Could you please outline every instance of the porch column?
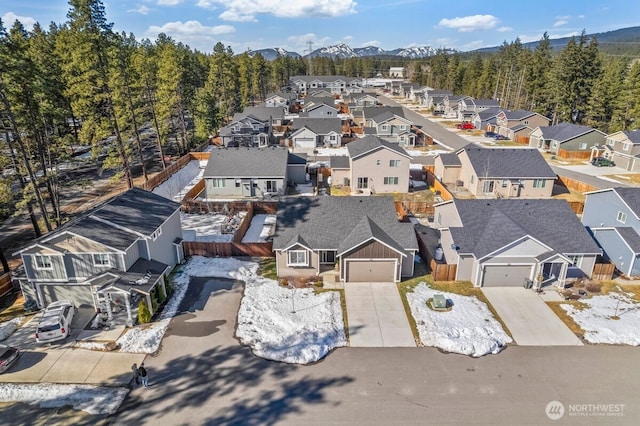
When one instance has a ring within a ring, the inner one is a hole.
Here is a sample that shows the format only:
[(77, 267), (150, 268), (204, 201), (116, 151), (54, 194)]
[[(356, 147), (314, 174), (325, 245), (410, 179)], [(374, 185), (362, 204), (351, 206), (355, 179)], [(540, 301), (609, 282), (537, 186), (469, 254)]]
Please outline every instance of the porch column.
[(133, 325), (133, 321), (131, 307), (130, 293), (126, 293), (124, 294), (125, 298), (125, 304), (127, 312), (127, 325), (131, 326)]
[(107, 311), (107, 315), (108, 321), (112, 321), (113, 319), (113, 315), (111, 307), (111, 298), (109, 293), (105, 294), (105, 306)]
[(568, 269), (568, 265), (567, 263), (563, 263), (561, 269), (560, 276), (557, 282), (557, 287), (560, 288), (565, 288), (566, 276)]
[(165, 295), (165, 299), (169, 298), (168, 297), (165, 281), (165, 276), (163, 275), (161, 275), (159, 281), (162, 288), (163, 294)]
[(147, 294), (146, 297), (147, 304), (149, 311), (152, 317), (154, 313), (154, 312), (150, 294)]

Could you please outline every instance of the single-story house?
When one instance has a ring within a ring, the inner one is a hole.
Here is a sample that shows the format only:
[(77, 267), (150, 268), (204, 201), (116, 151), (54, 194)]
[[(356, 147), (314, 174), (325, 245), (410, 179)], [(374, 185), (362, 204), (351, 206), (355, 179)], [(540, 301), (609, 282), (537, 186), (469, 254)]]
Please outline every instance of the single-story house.
[(529, 146), (532, 147), (558, 154), (562, 151), (579, 152), (590, 152), (593, 147), (604, 144), (606, 135), (599, 130), (586, 126), (578, 125), (570, 123), (561, 123), (554, 126), (543, 126), (537, 127), (529, 134)]
[(342, 122), (340, 118), (298, 118), (294, 119), (290, 138), (292, 141), (294, 149), (314, 149), (317, 147), (332, 147), (341, 146), (342, 142)]

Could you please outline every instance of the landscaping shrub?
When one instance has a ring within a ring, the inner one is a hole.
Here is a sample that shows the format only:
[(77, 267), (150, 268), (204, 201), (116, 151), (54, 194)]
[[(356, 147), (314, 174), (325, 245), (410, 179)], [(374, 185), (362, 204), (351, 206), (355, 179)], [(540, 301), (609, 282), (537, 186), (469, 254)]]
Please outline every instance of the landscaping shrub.
[(288, 280), (285, 278), (281, 278), (279, 282), (281, 286), (286, 287), (288, 286)]
[(585, 286), (585, 290), (591, 293), (600, 293), (601, 291), (601, 284), (600, 284), (596, 282), (588, 282)]
[(158, 289), (157, 294), (158, 302), (161, 304), (165, 302), (167, 298), (167, 297), (164, 290), (163, 290), (162, 286), (159, 286)]
[(142, 324), (147, 323), (151, 321), (151, 314), (149, 310), (145, 300), (141, 300), (138, 306), (138, 322)]

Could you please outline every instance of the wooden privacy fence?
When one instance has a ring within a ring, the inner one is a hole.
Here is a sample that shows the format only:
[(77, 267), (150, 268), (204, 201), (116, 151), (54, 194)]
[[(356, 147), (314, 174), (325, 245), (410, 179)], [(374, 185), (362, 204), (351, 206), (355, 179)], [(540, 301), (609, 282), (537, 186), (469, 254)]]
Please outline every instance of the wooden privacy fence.
[(278, 201), (205, 201), (185, 198), (182, 203), (182, 211), (186, 213), (204, 214), (209, 213), (215, 213), (232, 214), (236, 212), (253, 210), (254, 214), (262, 213), (267, 214), (273, 214), (277, 213)]
[(2, 296), (11, 291), (13, 287), (10, 273), (5, 273), (1, 275), (0, 276), (0, 296)]
[(593, 272), (591, 278), (594, 279), (603, 281), (604, 280), (611, 280), (615, 271), (615, 264), (611, 262), (605, 263), (604, 259), (599, 258), (597, 263), (594, 266)]
[(403, 207), (406, 212), (411, 213), (415, 215), (417, 214), (429, 216), (434, 216), (434, 203), (430, 202), (421, 202), (403, 201), (401, 203)]
[(196, 255), (208, 257), (228, 257), (237, 256), (260, 257), (273, 257), (273, 247), (272, 242), (256, 243), (219, 242), (197, 242), (183, 241), (183, 250), (185, 256), (191, 256)]
[(455, 264), (451, 264), (439, 263), (434, 260), (436, 259), (431, 259), (430, 266), (432, 276), (435, 281), (453, 281), (456, 279), (457, 265)]
[(568, 159), (590, 159), (591, 157), (591, 151), (569, 151), (562, 149), (558, 149), (556, 156), (561, 158)]
[(515, 140), (515, 142), (519, 144), (528, 145), (530, 140), (529, 136), (520, 136), (516, 135)]
[(598, 187), (585, 183), (581, 181), (564, 176), (559, 175), (555, 183), (566, 188), (575, 190), (582, 193), (586, 192), (595, 191), (599, 189)]
[(185, 166), (192, 160), (204, 161), (208, 160), (210, 153), (208, 152), (190, 152), (181, 157), (173, 163), (166, 167), (166, 168), (150, 178), (145, 183), (141, 185), (141, 188), (146, 190), (151, 191)]
[(575, 201), (573, 202), (568, 202), (568, 203), (572, 209), (576, 214), (582, 214), (584, 210), (584, 202), (579, 201)]

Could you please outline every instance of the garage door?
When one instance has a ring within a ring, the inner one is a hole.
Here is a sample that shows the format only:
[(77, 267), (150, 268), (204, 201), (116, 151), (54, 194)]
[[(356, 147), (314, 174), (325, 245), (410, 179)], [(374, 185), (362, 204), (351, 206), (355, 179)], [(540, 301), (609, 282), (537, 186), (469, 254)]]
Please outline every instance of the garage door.
[(351, 282), (394, 282), (395, 261), (347, 261), (346, 281)]
[(519, 266), (485, 266), (482, 286), (490, 287), (503, 286), (522, 286), (525, 278), (530, 278), (532, 269), (532, 265), (523, 265)]
[(295, 141), (295, 146), (299, 148), (315, 148), (315, 139), (313, 138), (296, 138)]
[(43, 298), (43, 302), (45, 306), (53, 302), (63, 300), (72, 300), (77, 307), (84, 305), (92, 306), (94, 302), (90, 285), (66, 285), (58, 284), (56, 285), (40, 285), (40, 291)]

